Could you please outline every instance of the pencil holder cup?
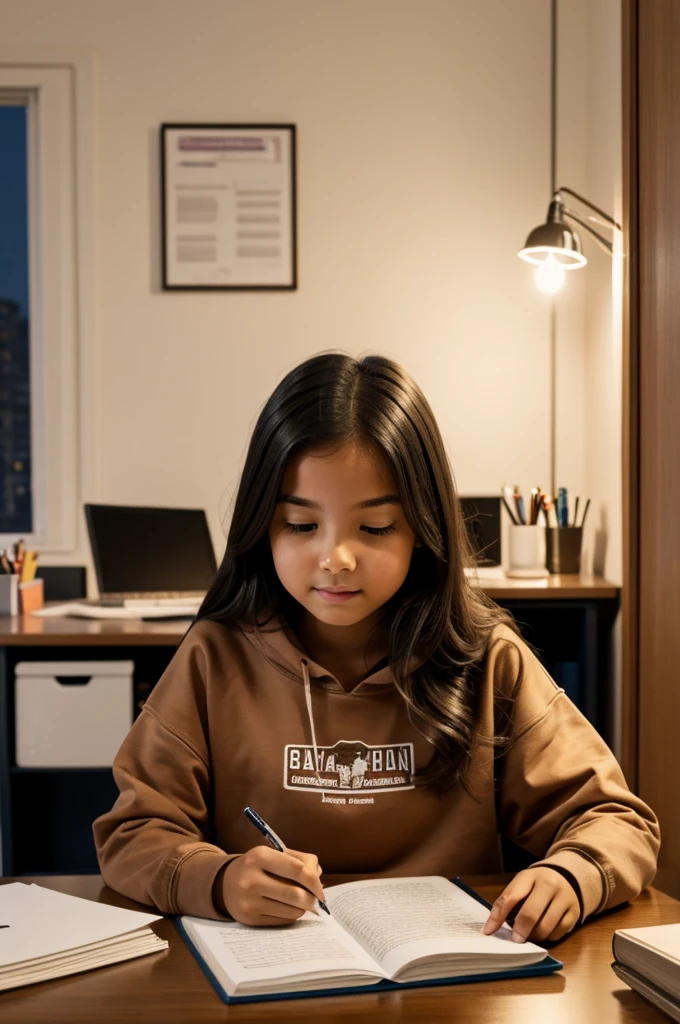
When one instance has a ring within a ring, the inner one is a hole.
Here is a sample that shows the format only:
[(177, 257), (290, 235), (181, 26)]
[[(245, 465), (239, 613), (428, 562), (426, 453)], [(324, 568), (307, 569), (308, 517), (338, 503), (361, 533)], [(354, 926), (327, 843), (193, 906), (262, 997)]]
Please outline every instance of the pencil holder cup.
[(546, 565), (546, 527), (542, 525), (509, 525), (509, 562), (507, 573), (508, 577), (527, 578), (541, 578), (549, 575)]
[(44, 582), (42, 578), (37, 578), (30, 581), (19, 583), (18, 587), (19, 593), (19, 607), (20, 613), (25, 615), (44, 608)]
[(547, 554), (546, 564), (550, 574), (579, 574), (581, 568), (582, 527), (548, 527), (546, 540)]
[(19, 602), (19, 574), (0, 574), (0, 614), (16, 616), (20, 613)]

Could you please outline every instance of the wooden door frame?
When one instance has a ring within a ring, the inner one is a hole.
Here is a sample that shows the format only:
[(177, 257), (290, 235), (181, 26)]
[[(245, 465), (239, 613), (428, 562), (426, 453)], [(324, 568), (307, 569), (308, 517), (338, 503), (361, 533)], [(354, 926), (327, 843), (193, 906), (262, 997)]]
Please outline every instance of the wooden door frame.
[(623, 374), (622, 417), (623, 433), (622, 456), (623, 556), (621, 698), (621, 764), (628, 783), (635, 792), (638, 788), (639, 631), (639, 514), (640, 508), (639, 477), (640, 473), (639, 392), (639, 243), (638, 220), (638, 0), (622, 0), (622, 136), (623, 140), (622, 213), (624, 266), (623, 271)]

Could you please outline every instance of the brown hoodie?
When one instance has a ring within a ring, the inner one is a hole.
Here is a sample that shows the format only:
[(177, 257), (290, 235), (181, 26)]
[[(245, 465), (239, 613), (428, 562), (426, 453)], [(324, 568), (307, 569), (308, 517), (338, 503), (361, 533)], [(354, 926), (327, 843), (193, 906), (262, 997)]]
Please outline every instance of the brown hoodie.
[(379, 668), (348, 693), (330, 673), (307, 657), (293, 634), (231, 628), (203, 619), (189, 631), (125, 740), (113, 765), (120, 794), (112, 810), (94, 822), (94, 835), (103, 877), (115, 890), (167, 913), (222, 917), (212, 897), (213, 881), (229, 859), (265, 841), (242, 814), (250, 803), (291, 848), (316, 853), (323, 868), (323, 884), (377, 876), (483, 874), (503, 871), (499, 831), (546, 864), (565, 870), (579, 889), (585, 917), (635, 897), (654, 878), (659, 842), (658, 820), (644, 802), (629, 791), (616, 759), (598, 734), (550, 677), (526, 645), (508, 627), (498, 626), (492, 635), (484, 670), (480, 734), (494, 735), (494, 693), (510, 694), (523, 664), (524, 679), (511, 710), (515, 741), (495, 770), (492, 747), (476, 744), (468, 780), (476, 800), (459, 785), (443, 797), (411, 783), (411, 773), (428, 762), (434, 749), (413, 727), (388, 667)]

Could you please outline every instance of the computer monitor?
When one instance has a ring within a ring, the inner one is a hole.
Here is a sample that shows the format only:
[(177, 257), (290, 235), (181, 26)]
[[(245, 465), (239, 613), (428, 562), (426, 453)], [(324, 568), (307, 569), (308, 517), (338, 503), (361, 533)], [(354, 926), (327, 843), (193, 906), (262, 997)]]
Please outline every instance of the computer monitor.
[(205, 513), (202, 509), (163, 508), (114, 505), (85, 504), (86, 520), (100, 595), (141, 596), (201, 596), (210, 585), (216, 570), (216, 562)]

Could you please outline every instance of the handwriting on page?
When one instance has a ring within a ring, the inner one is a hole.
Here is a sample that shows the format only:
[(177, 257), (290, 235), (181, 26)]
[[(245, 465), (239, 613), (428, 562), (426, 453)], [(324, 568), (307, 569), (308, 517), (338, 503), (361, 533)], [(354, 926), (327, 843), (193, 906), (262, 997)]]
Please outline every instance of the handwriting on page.
[(273, 967), (311, 960), (321, 960), (354, 959), (354, 955), (343, 946), (319, 923), (312, 921), (298, 921), (292, 926), (279, 929), (252, 928), (225, 926), (220, 931), (221, 940), (242, 967), (250, 970)]
[(417, 940), (471, 936), (480, 937), (481, 925), (464, 910), (447, 900), (439, 889), (425, 882), (405, 882), (388, 890), (381, 886), (363, 884), (360, 889), (346, 891), (333, 897), (332, 912), (379, 961), (398, 946)]

